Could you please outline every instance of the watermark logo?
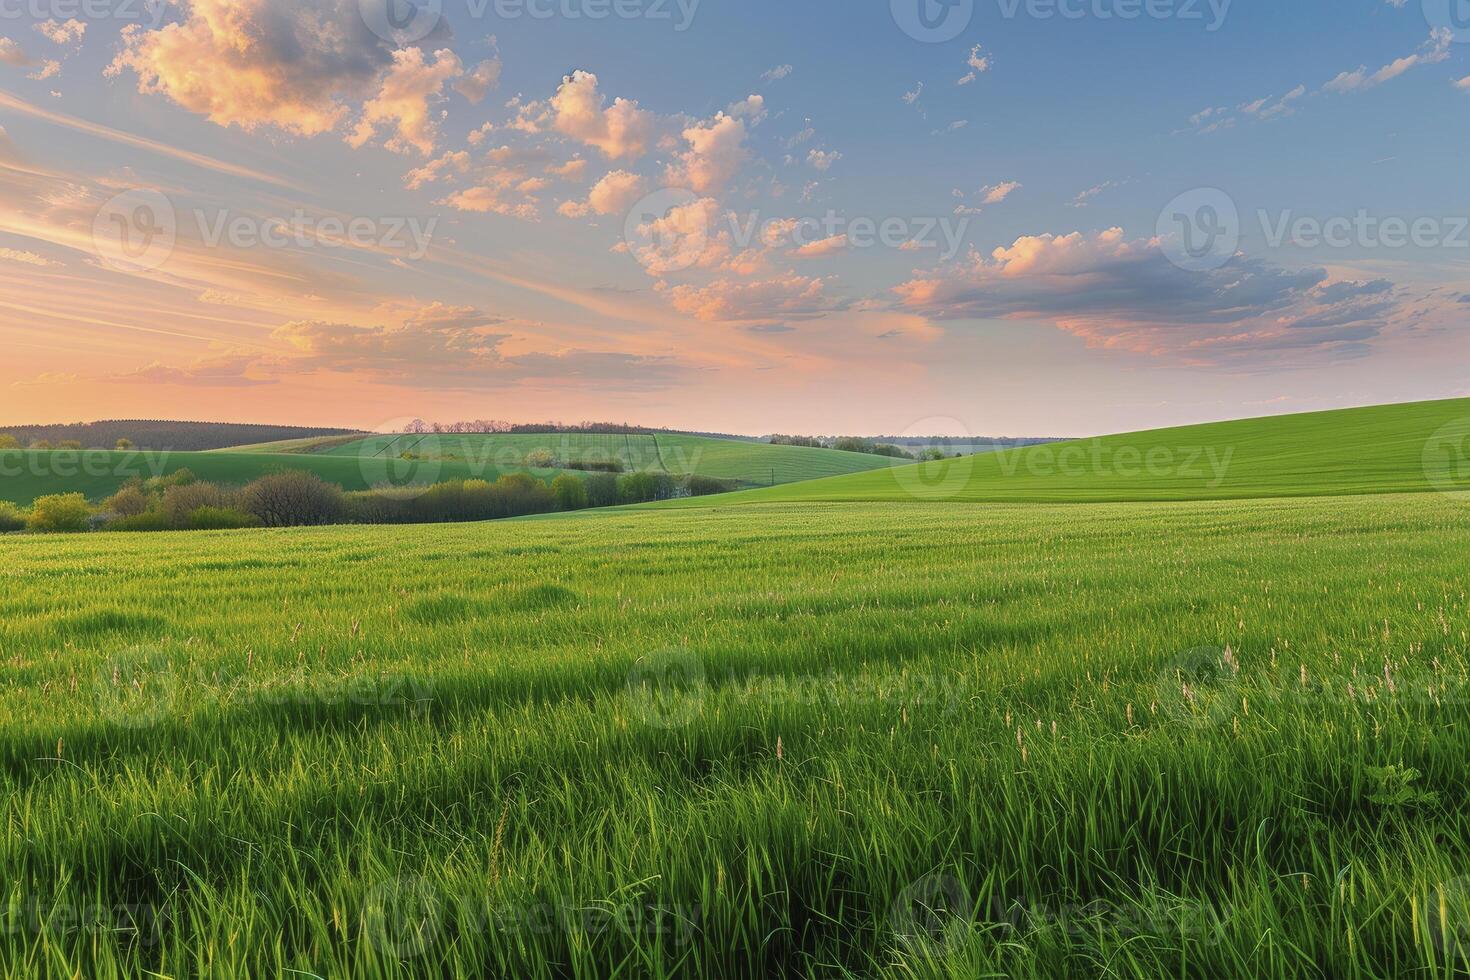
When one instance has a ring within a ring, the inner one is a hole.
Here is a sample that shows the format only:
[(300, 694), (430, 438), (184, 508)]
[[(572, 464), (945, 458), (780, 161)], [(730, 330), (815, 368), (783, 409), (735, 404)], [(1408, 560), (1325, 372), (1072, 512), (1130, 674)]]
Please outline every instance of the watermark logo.
[(1221, 724), (1233, 714), (1240, 704), (1239, 666), (1230, 648), (1203, 646), (1188, 650), (1177, 656), (1157, 678), (1155, 684), (1155, 699), (1161, 711), (1178, 723), (1194, 729), (1204, 729)]
[(635, 715), (646, 724), (657, 727), (676, 728), (688, 725), (698, 716), (702, 708), (706, 689), (706, 675), (703, 663), (693, 652), (680, 648), (673, 648), (654, 653), (637, 661), (627, 676), (627, 699)]
[(446, 447), (438, 434), (405, 431), (412, 420), (396, 419), (376, 428), (393, 434), (363, 440), (358, 449), (359, 471), (366, 485), (373, 488), (388, 488), (410, 493), (422, 493), (439, 481), (446, 456)]
[[(1460, 971), (1470, 965), (1470, 876), (1463, 876), (1433, 885), (1426, 897), (1423, 918), (1427, 934), (1441, 958), (1441, 965)], [(1447, 975), (1462, 975), (1458, 971)]]
[(438, 25), (442, 17), (442, 0), (358, 0), (359, 12), (364, 23), (370, 31), (384, 41), (399, 46), (410, 45), (428, 36)]
[(974, 0), (890, 0), (890, 9), (894, 22), (907, 36), (924, 43), (943, 43), (954, 39), (966, 30), (974, 16)]
[(1228, 194), (1216, 188), (1200, 188), (1183, 193), (1168, 203), (1160, 212), (1156, 225), (1156, 234), (1165, 257), (1174, 265), (1187, 271), (1206, 272), (1220, 269), (1230, 262), (1239, 247), (1241, 235), (1241, 222), (1236, 204)]
[(1470, 501), (1470, 416), (1451, 421), (1437, 429), (1425, 443), (1422, 453), (1422, 467), (1427, 480), (1435, 490), (1459, 500)]
[(890, 906), (888, 921), (890, 931), (899, 945), (910, 951), (924, 950), (933, 953), (940, 953), (959, 946), (970, 933), (975, 911), (973, 898), (963, 881), (951, 874), (931, 873), (905, 888)]
[(363, 930), (369, 942), (380, 952), (401, 960), (422, 956), (430, 947), (440, 930), (444, 913), (443, 903), (436, 889), (422, 877), (406, 876), (375, 885), (366, 896), (362, 917)]
[(179, 683), (174, 664), (163, 651), (149, 647), (135, 647), (111, 657), (99, 667), (92, 686), (98, 713), (106, 720), (117, 725), (133, 728), (146, 728), (157, 724), (169, 715), (175, 705)]
[(161, 26), (169, 10), (176, 5), (171, 0), (0, 0), (0, 20), (16, 20), (27, 19), (36, 23), (53, 20), (64, 22), (74, 21), (93, 22), (112, 20), (127, 23), (142, 23), (155, 30)]
[(1002, 18), (1010, 21), (1022, 15), (1030, 19), (1044, 21), (1058, 19), (1073, 21), (1088, 19), (1104, 22), (1116, 21), (1129, 22), (1145, 19), (1163, 21), (1200, 22), (1208, 33), (1217, 32), (1224, 26), (1233, 0), (997, 0)]
[[(901, 489), (910, 496), (919, 499), (942, 500), (951, 498), (967, 485), (976, 465), (976, 457), (968, 453), (957, 458), (948, 457), (895, 466), (892, 470), (893, 477)], [(971, 429), (958, 420), (950, 417), (933, 416), (916, 421), (899, 434), (904, 437), (930, 437), (939, 433), (962, 431), (973, 437)]]
[(1456, 43), (1470, 43), (1470, 0), (1422, 0), (1422, 7), (1424, 15), (1431, 28), (1435, 30), (1448, 30)]
[(705, 254), (709, 244), (711, 215), (699, 196), (690, 190), (682, 188), (665, 188), (645, 196), (630, 210), (624, 225), (624, 240), (631, 254), (649, 271), (660, 274), (687, 270), (695, 266)]
[(177, 223), (174, 209), (168, 198), (160, 192), (149, 189), (137, 189), (118, 194), (103, 204), (95, 216), (92, 230), (94, 250), (104, 264), (117, 271), (132, 273), (154, 270), (162, 266), (173, 253), (177, 236)]

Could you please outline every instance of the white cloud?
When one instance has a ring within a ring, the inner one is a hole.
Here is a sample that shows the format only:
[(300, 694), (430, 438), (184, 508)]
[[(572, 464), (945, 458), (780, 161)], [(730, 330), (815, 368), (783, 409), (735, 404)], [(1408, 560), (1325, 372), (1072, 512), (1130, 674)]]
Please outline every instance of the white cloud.
[(826, 172), (843, 157), (839, 151), (827, 151), (819, 149), (813, 149), (808, 152), (807, 161), (815, 170)]
[(972, 49), (967, 60), (967, 65), (971, 70), (959, 79), (957, 84), (962, 86), (975, 82), (980, 73), (988, 72), (991, 67), (991, 61), (988, 55), (981, 56), (982, 45), (976, 44)]
[(354, 0), (190, 0), (185, 19), (150, 31), (133, 22), (122, 29), (119, 51), (106, 72), (111, 78), (130, 70), (137, 75), (139, 92), (161, 95), (219, 125), (253, 130), (266, 125), (299, 135), (316, 135), (334, 130), (351, 112), (345, 101), (370, 96), (381, 73), (392, 63), (392, 52), (365, 27)]
[(28, 66), (33, 63), (31, 59), (17, 42), (7, 37), (0, 36), (0, 63), (19, 67)]
[(983, 187), (980, 192), (984, 197), (981, 203), (988, 204), (996, 204), (1000, 203), (1023, 186), (1019, 181), (1008, 181), (996, 185)]
[(1448, 59), (1455, 35), (1447, 28), (1436, 28), (1425, 43), (1414, 54), (1397, 59), (1372, 73), (1364, 66), (1349, 72), (1343, 72), (1324, 85), (1323, 91), (1339, 94), (1345, 94), (1369, 90), (1401, 76), (1416, 67), (1440, 63)]
[(360, 120), (346, 141), (353, 147), (360, 147), (372, 139), (379, 129), (386, 128), (390, 134), (384, 144), (391, 151), (405, 153), (415, 150), (425, 156), (432, 154), (438, 135), (437, 121), (429, 103), (442, 98), (444, 85), (462, 76), (464, 67), (452, 50), (442, 49), (434, 52), (432, 61), (427, 61), (421, 48), (411, 47), (395, 50), (391, 69), (384, 75), (378, 95), (364, 104)]
[(689, 146), (668, 169), (667, 180), (670, 185), (687, 187), (701, 194), (717, 192), (732, 180), (750, 154), (745, 146), (746, 126), (745, 120), (720, 112), (710, 121), (685, 128), (682, 135)]
[(618, 169), (609, 173), (592, 186), (585, 202), (565, 201), (557, 210), (566, 217), (581, 217), (592, 214), (605, 216), (624, 213), (643, 196), (645, 188), (644, 179), (639, 175)]
[(33, 25), (35, 30), (57, 45), (64, 45), (81, 42), (86, 31), (87, 26), (86, 22), (76, 19), (69, 19), (63, 22), (51, 18), (43, 22)]
[[(564, 78), (550, 105), (555, 129), (562, 134), (599, 149), (610, 159), (636, 160), (645, 153), (653, 131), (653, 116), (640, 108), (638, 102), (620, 98), (615, 99), (611, 107), (605, 107), (605, 99), (598, 89), (598, 79), (595, 74), (579, 70)], [(534, 112), (522, 114), (529, 119), (534, 119)]]
[(0, 260), (9, 261), (39, 267), (55, 267), (61, 264), (33, 252), (16, 250), (8, 248), (0, 248)]
[(793, 66), (789, 64), (785, 64), (771, 69), (763, 73), (761, 77), (763, 81), (770, 82), (784, 79), (790, 75), (793, 71)]

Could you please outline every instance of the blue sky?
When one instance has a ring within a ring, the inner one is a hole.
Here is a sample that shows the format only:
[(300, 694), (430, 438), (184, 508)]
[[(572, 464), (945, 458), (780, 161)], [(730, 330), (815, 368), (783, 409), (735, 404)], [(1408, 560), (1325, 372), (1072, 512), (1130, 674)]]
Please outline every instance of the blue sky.
[[(14, 0), (0, 9), (0, 157), (8, 217), (0, 222), (0, 307), (14, 355), (0, 379), (0, 412), (16, 421), (134, 414), (381, 425), (402, 417), (610, 418), (739, 431), (1086, 433), (1224, 417), (1470, 393), (1463, 371), (1470, 209), (1462, 178), (1470, 87), (1470, 49), (1426, 0), (1154, 3), (1172, 16), (1119, 19), (1131, 0), (1067, 0), (1078, 16), (1038, 16), (1046, 1), (976, 0), (955, 38), (926, 44), (900, 29), (919, 0), (888, 3), (622, 0), (641, 16), (588, 18), (600, 0), (555, 0), (540, 17), (448, 0), (427, 33), (372, 34), (375, 0), (192, 0), (154, 12), (128, 0)], [(144, 203), (169, 221), (169, 247), (138, 262), (97, 236)], [(1209, 221), (1226, 208), (1218, 263), (1180, 268), (1171, 214)], [(362, 220), (371, 234), (344, 247), (323, 219)], [(295, 215), (309, 233), (267, 242), (259, 231)], [(1394, 223), (1420, 225), (1417, 244), (1393, 244)], [(1341, 243), (1313, 244), (1318, 223), (1336, 221)], [(863, 241), (863, 222), (894, 227), (882, 242)]]

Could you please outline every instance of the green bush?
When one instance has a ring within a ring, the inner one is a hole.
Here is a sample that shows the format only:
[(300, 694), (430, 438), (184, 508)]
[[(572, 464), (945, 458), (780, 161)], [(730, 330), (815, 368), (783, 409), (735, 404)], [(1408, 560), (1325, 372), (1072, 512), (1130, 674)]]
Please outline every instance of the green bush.
[(69, 493), (44, 496), (36, 499), (32, 504), (27, 525), (34, 530), (60, 532), (77, 532), (88, 530), (93, 511), (82, 493)]
[(0, 436), (0, 450), (12, 450), (22, 448), (19, 442), (14, 435), (6, 434)]
[(695, 474), (691, 474), (684, 478), (684, 485), (690, 496), (702, 496), (730, 492), (739, 488), (739, 481), (722, 479)]
[(672, 476), (666, 473), (642, 471), (625, 475), (617, 479), (618, 500), (623, 503), (638, 503), (669, 499), (675, 495), (676, 484)]
[(105, 527), (108, 531), (126, 531), (145, 532), (166, 531), (173, 528), (167, 516), (161, 510), (149, 510), (136, 515), (125, 517), (118, 517), (108, 522)]
[(25, 513), (18, 505), (8, 501), (0, 501), (0, 532), (12, 532), (24, 529), (27, 525), (27, 519)]
[(314, 474), (298, 470), (288, 470), (262, 476), (249, 484), (240, 492), (239, 507), (243, 512), (253, 515), (261, 524), (273, 527), (332, 524), (340, 520), (344, 511), (343, 490), (339, 487), (327, 483)]
[(564, 511), (572, 511), (586, 508), (588, 504), (588, 495), (586, 485), (582, 479), (568, 474), (561, 474), (554, 479), (551, 484), (551, 490), (556, 499), (558, 509)]
[(164, 490), (161, 507), (173, 526), (182, 528), (190, 526), (190, 517), (196, 511), (202, 509), (228, 509), (232, 505), (231, 495), (212, 483), (201, 481), (169, 486)]
[(603, 507), (616, 505), (619, 499), (618, 478), (610, 473), (595, 473), (584, 480), (589, 507)]
[(553, 468), (558, 465), (557, 458), (553, 452), (548, 449), (542, 448), (533, 450), (524, 456), (524, 464), (531, 468)]
[(185, 527), (195, 530), (217, 530), (247, 528), (257, 526), (259, 522), (252, 516), (231, 508), (204, 506), (195, 510), (186, 517)]
[(102, 510), (122, 518), (130, 518), (144, 514), (152, 508), (153, 501), (138, 483), (128, 483), (103, 502), (101, 506)]
[(344, 495), (343, 519), (349, 523), (362, 524), (396, 524), (411, 523), (415, 521), (415, 503), (418, 493), (412, 488), (396, 488), (386, 487), (373, 490), (351, 492)]

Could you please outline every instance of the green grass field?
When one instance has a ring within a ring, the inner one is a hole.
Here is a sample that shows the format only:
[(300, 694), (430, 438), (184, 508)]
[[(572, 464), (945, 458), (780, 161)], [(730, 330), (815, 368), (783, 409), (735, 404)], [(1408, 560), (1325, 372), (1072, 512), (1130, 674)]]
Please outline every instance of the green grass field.
[(427, 435), (374, 436), (323, 450), (333, 456), (374, 456), (385, 451), (398, 453), (406, 447), (425, 457), (490, 463), (506, 467), (522, 465), (527, 453), (547, 449), (561, 460), (618, 458), (630, 469), (662, 470), (677, 475), (696, 474), (760, 485), (783, 484), (887, 468), (899, 460), (859, 453), (676, 434), (642, 434), (554, 433), (544, 434)]
[(1030, 447), (749, 492), (730, 501), (809, 500), (813, 501), (876, 500), (1091, 502), (1146, 500), (1192, 500), (1410, 492), (1434, 489), (1470, 489), (1470, 398), (1207, 424)]
[[(505, 473), (528, 471), (525, 456), (536, 449), (550, 450), (563, 460), (618, 458), (627, 469), (663, 470), (677, 476), (692, 473), (754, 485), (780, 484), (891, 466), (896, 460), (863, 454), (691, 436), (608, 436), (582, 434), (552, 435), (376, 436), (346, 440), (339, 436), (203, 452), (156, 452), (0, 450), (0, 499), (25, 505), (41, 495), (81, 491), (94, 501), (107, 497), (132, 476), (159, 476), (187, 467), (201, 480), (240, 485), (275, 469), (305, 469), (348, 490), (361, 490), (386, 481), (398, 485), (470, 478), (494, 480)], [(564, 470), (552, 466), (529, 470), (538, 477), (549, 480)], [(418, 458), (406, 461), (398, 458), (406, 450)]]
[[(1470, 494), (1378, 492), (1411, 486), (1455, 491), (1470, 454), (1455, 402), (1231, 426), (1235, 457), (1222, 495), (1263, 487), (1261, 499), (1072, 504), (999, 502), (937, 500), (883, 490), (883, 500), (709, 498), (682, 509), (617, 509), (486, 524), (6, 537), (0, 640), (0, 969), (11, 976), (616, 977), (1455, 977), (1470, 974)], [(1148, 490), (1098, 471), (1093, 496)]]
[(170, 536), (20, 537), (7, 543), (0, 738), (9, 916), (0, 955), (14, 976), (323, 976), (1448, 976), (1470, 937), (1470, 811), (1465, 792), (1470, 507), (1443, 495), (1054, 508), (1050, 506), (795, 504), (473, 525), (204, 533)]

